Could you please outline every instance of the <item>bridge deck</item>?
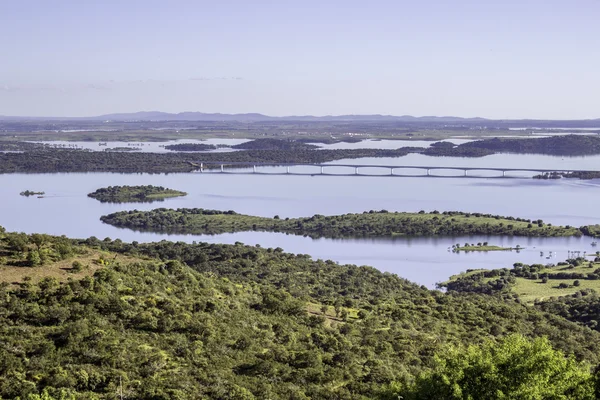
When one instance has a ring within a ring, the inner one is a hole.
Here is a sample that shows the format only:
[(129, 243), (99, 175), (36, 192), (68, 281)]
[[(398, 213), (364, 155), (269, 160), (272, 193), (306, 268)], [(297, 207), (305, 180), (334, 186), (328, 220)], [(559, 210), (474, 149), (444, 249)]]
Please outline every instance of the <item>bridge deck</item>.
[[(247, 162), (223, 162), (213, 161), (207, 162), (201, 161), (197, 163), (204, 166), (210, 165), (253, 168), (254, 167), (308, 167), (327, 168), (331, 167), (362, 168), (378, 168), (394, 170), (399, 169), (439, 170), (479, 171), (517, 172), (529, 172), (544, 173), (559, 172), (563, 173), (580, 172), (588, 172), (588, 170), (554, 169), (532, 168), (512, 168), (490, 167), (477, 167), (471, 166), (467, 167), (455, 166), (433, 166), (411, 165), (403, 165), (349, 164), (317, 164), (295, 163), (265, 163), (259, 162), (255, 163)], [(348, 174), (353, 176), (356, 174)], [(331, 174), (334, 175), (341, 175), (339, 174)]]

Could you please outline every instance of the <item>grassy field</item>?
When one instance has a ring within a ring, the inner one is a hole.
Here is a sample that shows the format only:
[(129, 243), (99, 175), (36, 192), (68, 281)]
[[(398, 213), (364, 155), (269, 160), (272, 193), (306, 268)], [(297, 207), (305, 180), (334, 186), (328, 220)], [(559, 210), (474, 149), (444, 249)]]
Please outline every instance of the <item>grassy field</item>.
[[(532, 303), (536, 300), (543, 300), (555, 296), (564, 296), (572, 294), (583, 289), (594, 289), (600, 292), (600, 280), (581, 279), (548, 279), (546, 283), (541, 279), (534, 280), (518, 277), (512, 290), (519, 295), (521, 299), (528, 303)], [(540, 273), (556, 274), (561, 272), (580, 273), (587, 274), (593, 272), (596, 268), (600, 268), (600, 263), (592, 263), (592, 267), (587, 264), (571, 268), (563, 267), (557, 267), (541, 270)], [(569, 286), (566, 288), (558, 288), (561, 283)], [(579, 281), (579, 286), (572, 285), (575, 280)]]
[[(513, 290), (525, 303), (532, 303), (537, 300), (544, 300), (550, 297), (558, 297), (572, 294), (583, 289), (592, 289), (600, 291), (600, 280), (595, 280), (579, 279), (580, 286), (573, 286), (574, 279), (555, 279), (549, 280), (545, 283), (541, 280), (531, 280), (523, 278), (518, 278)], [(562, 282), (570, 286), (567, 288), (558, 288)]]
[[(140, 261), (132, 257), (101, 251), (94, 249), (83, 249), (84, 252), (64, 260), (47, 263), (41, 266), (33, 267), (5, 265), (0, 258), (0, 283), (6, 283), (14, 285), (24, 281), (29, 281), (35, 284), (46, 278), (54, 278), (60, 282), (65, 282), (69, 279), (81, 279), (87, 276), (91, 276), (98, 270), (114, 261), (125, 262)], [(81, 270), (78, 271), (72, 267), (75, 261), (81, 263)]]
[[(538, 271), (538, 275), (548, 274), (550, 279), (531, 279), (515, 276), (515, 283), (510, 287), (510, 291), (518, 295), (520, 299), (527, 303), (531, 304), (536, 301), (545, 300), (551, 297), (557, 297), (570, 295), (584, 289), (593, 289), (600, 292), (600, 280), (596, 279), (588, 279), (582, 278), (578, 279), (572, 278), (558, 279), (552, 278), (552, 275), (563, 273), (580, 273), (586, 275), (592, 273), (598, 268), (600, 268), (600, 263), (593, 263), (586, 262), (582, 265), (578, 266), (554, 266), (550, 268), (545, 268)], [(448, 281), (449, 282), (465, 279), (483, 272), (491, 271), (486, 269), (476, 269), (451, 276)], [(484, 283), (496, 280), (499, 277), (483, 278)], [(573, 284), (576, 280), (580, 283), (577, 285)]]

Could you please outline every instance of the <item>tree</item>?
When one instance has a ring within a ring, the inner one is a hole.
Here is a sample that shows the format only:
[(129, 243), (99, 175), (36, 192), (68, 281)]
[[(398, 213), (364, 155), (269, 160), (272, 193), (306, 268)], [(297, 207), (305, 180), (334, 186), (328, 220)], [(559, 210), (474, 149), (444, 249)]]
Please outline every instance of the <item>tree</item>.
[(466, 347), (451, 347), (435, 356), (433, 370), (420, 375), (413, 384), (401, 393), (404, 399), (501, 399), (506, 400), (529, 399), (535, 400), (550, 399), (594, 399), (594, 381), (588, 365), (576, 362), (573, 358), (566, 358), (561, 351), (554, 350), (546, 338), (529, 339), (517, 334), (506, 337), (498, 342), (488, 341), (481, 345), (473, 345)]
[(42, 260), (38, 251), (36, 250), (30, 250), (27, 254), (27, 262), (29, 266), (34, 267), (38, 266), (42, 264)]
[(40, 251), (42, 246), (46, 243), (49, 237), (50, 236), (43, 234), (35, 233), (30, 236), (31, 242), (35, 244), (38, 251), (39, 252)]

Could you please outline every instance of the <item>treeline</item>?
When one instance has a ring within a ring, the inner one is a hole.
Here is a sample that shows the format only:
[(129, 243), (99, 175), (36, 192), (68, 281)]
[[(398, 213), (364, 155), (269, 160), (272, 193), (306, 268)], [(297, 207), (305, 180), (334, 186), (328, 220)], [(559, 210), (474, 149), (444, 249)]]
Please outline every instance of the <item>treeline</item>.
[[(76, 240), (44, 236), (44, 248), (53, 249), (57, 243), (67, 242), (72, 251), (65, 260), (74, 262), (82, 252), (110, 252), (93, 276), (59, 282), (51, 278), (0, 285), (0, 394), (3, 398), (42, 399), (186, 399), (191, 398), (270, 399), (458, 399), (457, 390), (474, 398), (498, 399), (525, 393), (522, 398), (563, 398), (592, 399), (596, 381), (590, 369), (599, 362), (600, 333), (545, 312), (493, 296), (436, 292), (368, 267), (344, 266), (272, 249), (240, 245), (194, 244), (166, 242), (145, 244), (96, 239)], [(34, 236), (1, 232), (0, 249), (11, 258), (22, 252), (11, 244), (14, 235), (22, 237), (26, 250), (37, 247)], [(25, 271), (42, 271), (45, 266), (21, 267)], [(484, 377), (476, 371), (494, 365)], [(579, 360), (564, 358), (572, 354)]]
[(477, 213), (445, 212), (417, 213), (404, 213), (383, 211), (371, 211), (360, 214), (347, 214), (336, 216), (315, 215), (307, 218), (280, 218), (276, 215), (272, 218), (243, 215), (230, 211), (226, 212), (200, 209), (170, 209), (161, 208), (149, 211), (123, 211), (100, 217), (103, 222), (118, 227), (151, 232), (198, 234), (217, 234), (229, 232), (256, 231), (282, 232), (313, 237), (341, 238), (360, 237), (426, 236), (441, 235), (449, 236), (474, 235), (507, 235), (545, 237), (560, 236), (579, 236), (583, 233), (578, 229), (568, 226), (553, 226), (540, 220), (533, 221), (524, 219)]
[(489, 155), (494, 154), (494, 151), (488, 149), (464, 147), (460, 146), (455, 146), (450, 143), (446, 142), (438, 142), (444, 144), (440, 145), (437, 145), (434, 143), (429, 147), (424, 150), (420, 153), (428, 156), (451, 157), (470, 157), (468, 158), (483, 157)]
[(282, 139), (261, 138), (235, 145), (230, 147), (235, 149), (252, 150), (285, 150), (289, 151), (306, 150), (311, 150), (318, 149), (318, 146), (299, 141)]
[(600, 171), (578, 171), (566, 172), (554, 171), (552, 172), (547, 172), (533, 176), (534, 179), (542, 179), (544, 180), (565, 178), (570, 179), (585, 179), (583, 180), (592, 179), (600, 179)]
[(186, 151), (190, 152), (197, 151), (203, 151), (216, 150), (218, 146), (209, 144), (201, 143), (179, 143), (177, 144), (165, 145), (164, 148), (168, 150), (175, 151)]
[(116, 152), (94, 152), (60, 149), (51, 149), (40, 151), (32, 151), (21, 153), (0, 153), (0, 173), (10, 173), (27, 172), (38, 173), (61, 172), (82, 172), (159, 173), (190, 172), (200, 169), (200, 162), (260, 162), (277, 164), (298, 163), (321, 163), (348, 158), (381, 157), (401, 157), (415, 151), (409, 148), (394, 150), (364, 149), (336, 150), (252, 150), (218, 153), (203, 153), (202, 155), (190, 153), (154, 153), (136, 152), (132, 153)]
[(600, 154), (600, 135), (566, 135), (562, 136), (555, 136), (535, 138), (513, 139), (515, 138), (498, 138), (482, 140), (462, 144), (457, 148), (464, 148), (477, 149), (499, 153), (540, 154), (560, 156), (572, 156), (593, 155)]
[(188, 194), (185, 192), (179, 191), (162, 187), (163, 186), (142, 185), (140, 186), (111, 186), (104, 188), (100, 188), (93, 192), (88, 194), (88, 196), (104, 203), (116, 203), (139, 202), (145, 202), (162, 201), (166, 198), (184, 196)]

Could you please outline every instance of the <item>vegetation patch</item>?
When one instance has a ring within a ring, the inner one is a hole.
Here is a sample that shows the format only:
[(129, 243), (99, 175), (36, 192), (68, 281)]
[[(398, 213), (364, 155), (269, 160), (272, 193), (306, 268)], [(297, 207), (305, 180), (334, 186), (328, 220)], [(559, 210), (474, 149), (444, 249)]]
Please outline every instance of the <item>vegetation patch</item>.
[(161, 186), (145, 185), (147, 186), (110, 186), (106, 188), (101, 188), (92, 193), (88, 194), (88, 196), (104, 203), (125, 203), (162, 201), (167, 198), (183, 196), (188, 194), (185, 192), (165, 188)]

